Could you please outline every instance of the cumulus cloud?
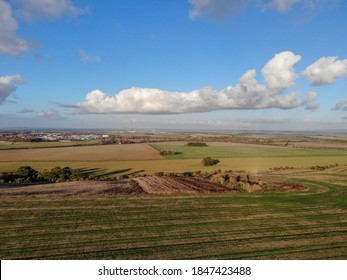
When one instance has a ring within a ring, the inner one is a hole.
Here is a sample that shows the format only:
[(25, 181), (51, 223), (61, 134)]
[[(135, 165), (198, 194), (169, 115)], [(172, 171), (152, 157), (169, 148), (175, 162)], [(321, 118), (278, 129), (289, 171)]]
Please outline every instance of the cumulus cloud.
[(60, 116), (59, 112), (57, 110), (53, 110), (47, 111), (40, 110), (36, 112), (37, 116), (44, 118), (55, 118)]
[(339, 0), (188, 0), (192, 4), (192, 8), (189, 15), (193, 19), (206, 16), (215, 19), (220, 19), (229, 16), (233, 16), (243, 9), (249, 6), (261, 9), (262, 10), (273, 10), (277, 12), (283, 13), (291, 11), (296, 7), (298, 7), (302, 10), (313, 10), (317, 8), (335, 4)]
[(281, 90), (295, 86), (294, 80), (299, 77), (298, 76), (295, 71), (294, 67), (301, 59), (301, 55), (296, 55), (289, 51), (278, 54), (267, 63), (262, 70), (262, 74), (265, 80), (266, 86), (270, 89), (277, 90)]
[(319, 103), (310, 103), (309, 105), (308, 103), (305, 107), (305, 109), (313, 112), (319, 109), (320, 105)]
[(0, 104), (1, 104), (5, 101), (8, 96), (14, 92), (15, 92), (16, 88), (15, 84), (20, 84), (24, 82), (24, 81), (20, 75), (15, 75), (11, 76), (0, 76)]
[(79, 55), (82, 62), (87, 64), (96, 62), (97, 63), (101, 61), (101, 60), (100, 56), (95, 56), (89, 55), (86, 51), (82, 50), (79, 50)]
[(322, 57), (311, 65), (306, 68), (302, 73), (304, 77), (311, 81), (314, 86), (318, 86), (323, 85), (335, 83), (337, 79), (343, 77), (347, 76), (347, 59), (343, 60), (338, 60), (337, 57)]
[(345, 111), (347, 111), (347, 99), (345, 99), (337, 103), (333, 109), (332, 110), (336, 111), (340, 110)]
[(239, 83), (234, 86), (229, 86), (219, 92), (212, 87), (206, 87), (189, 92), (176, 92), (153, 88), (141, 88), (135, 87), (121, 91), (113, 95), (109, 95), (99, 90), (94, 90), (87, 94), (84, 101), (76, 105), (60, 105), (64, 107), (73, 108), (75, 114), (106, 114), (129, 113), (152, 114), (176, 114), (198, 112), (206, 112), (216, 110), (255, 109), (275, 108), (284, 109), (290, 109), (299, 107), (315, 99), (317, 93), (311, 92), (304, 98), (300, 98), (299, 92), (293, 91), (287, 94), (285, 92), (295, 85), (294, 81), (298, 76), (294, 70), (294, 66), (302, 58), (289, 51), (278, 54), (267, 63), (261, 71), (265, 81), (262, 85), (256, 80), (257, 72), (254, 68), (250, 70), (240, 77)]
[[(29, 42), (17, 35), (18, 23), (16, 19), (18, 17), (31, 21), (35, 19), (56, 19), (63, 15), (77, 16), (87, 11), (89, 9), (76, 7), (71, 0), (10, 0), (11, 5), (7, 2), (3, 0), (0, 0), (0, 53), (15, 56), (28, 52), (32, 47)], [(16, 18), (13, 15), (14, 14)]]
[(4, 1), (0, 0), (0, 53), (16, 56), (22, 53), (29, 51), (29, 43), (25, 40), (21, 38), (15, 33), (18, 28), (18, 24), (12, 14), (12, 9), (10, 5)]
[(74, 5), (73, 1), (69, 0), (10, 0), (16, 6), (19, 8), (16, 10), (16, 14), (20, 17), (28, 21), (31, 21), (37, 19), (55, 19), (61, 16), (66, 15), (73, 16), (77, 16), (86, 12), (88, 8), (80, 8)]

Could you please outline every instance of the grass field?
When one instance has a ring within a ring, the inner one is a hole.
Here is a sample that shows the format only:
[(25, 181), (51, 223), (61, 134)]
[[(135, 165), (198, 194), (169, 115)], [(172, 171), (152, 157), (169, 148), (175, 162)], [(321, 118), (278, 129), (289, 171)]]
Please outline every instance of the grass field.
[(202, 158), (209, 156), (219, 158), (238, 158), (253, 157), (251, 158), (260, 157), (309, 157), (332, 156), (338, 156), (347, 157), (347, 149), (330, 149), (308, 148), (296, 148), (272, 146), (231, 143), (208, 143), (209, 146), (205, 147), (194, 147), (186, 146), (184, 142), (178, 142), (174, 143), (166, 143), (152, 144), (153, 147), (160, 151), (165, 150), (175, 150), (178, 154), (165, 156), (166, 159)]
[(295, 193), (243, 194), (155, 195), (116, 196), (110, 195), (86, 196), (56, 196), (44, 197), (36, 196), (0, 197), (0, 259), (347, 259), (347, 167), (338, 167), (323, 171), (303, 170), (289, 170), (267, 173), (271, 177), (294, 180), (310, 187), (310, 191)]

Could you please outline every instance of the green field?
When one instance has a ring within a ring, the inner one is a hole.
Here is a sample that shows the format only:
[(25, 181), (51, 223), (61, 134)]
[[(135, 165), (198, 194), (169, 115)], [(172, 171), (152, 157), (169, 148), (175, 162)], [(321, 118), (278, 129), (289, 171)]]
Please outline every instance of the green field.
[(219, 158), (237, 158), (276, 157), (280, 158), (287, 157), (311, 157), (336, 156), (347, 157), (347, 149), (333, 149), (311, 148), (298, 148), (282, 147), (261, 145), (217, 143), (208, 143), (209, 146), (205, 147), (194, 147), (186, 146), (185, 143), (178, 142), (176, 143), (166, 143), (152, 144), (153, 147), (160, 151), (165, 150), (175, 150), (177, 154), (175, 155), (168, 155), (164, 158), (171, 159), (202, 158), (209, 156)]
[(38, 197), (32, 196), (0, 197), (0, 233), (1, 259), (347, 259), (347, 167), (336, 167), (324, 171), (300, 170), (291, 170), (269, 173), (268, 176), (300, 182), (310, 187), (309, 191), (296, 193), (241, 194), (167, 195), (145, 195), (123, 196), (106, 195), (92, 196), (62, 196)]

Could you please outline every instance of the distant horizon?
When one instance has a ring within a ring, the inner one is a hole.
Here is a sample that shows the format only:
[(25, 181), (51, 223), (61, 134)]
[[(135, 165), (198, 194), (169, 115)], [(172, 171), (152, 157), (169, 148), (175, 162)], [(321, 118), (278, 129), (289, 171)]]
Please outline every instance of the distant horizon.
[(36, 131), (41, 132), (101, 132), (107, 132), (148, 133), (217, 133), (221, 134), (225, 133), (246, 134), (290, 134), (311, 135), (316, 134), (335, 135), (347, 135), (347, 129), (329, 129), (307, 130), (272, 130), (270, 129), (266, 130), (246, 129), (242, 130), (230, 129), (195, 129), (193, 128), (189, 129), (171, 128), (173, 129), (161, 128), (146, 129), (142, 128), (60, 128), (38, 127), (7, 127), (3, 128), (0, 128), (0, 133), (7, 132), (32, 132)]

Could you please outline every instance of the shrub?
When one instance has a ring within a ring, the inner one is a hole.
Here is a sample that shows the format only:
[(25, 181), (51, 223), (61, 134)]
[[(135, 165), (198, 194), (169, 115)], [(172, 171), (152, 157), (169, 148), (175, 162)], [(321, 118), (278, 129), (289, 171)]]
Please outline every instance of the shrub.
[(202, 160), (202, 164), (205, 166), (212, 166), (218, 164), (220, 161), (218, 159), (214, 159), (210, 157), (206, 157)]
[(59, 168), (61, 167), (55, 167), (50, 170), (46, 170), (46, 169), (40, 173), (39, 179), (42, 181), (47, 182), (61, 182), (73, 180), (80, 180), (85, 178), (86, 177), (80, 170), (76, 169), (76, 170), (69, 167)]
[(157, 176), (163, 176), (164, 174), (164, 172), (155, 172), (154, 175)]
[(203, 147), (208, 146), (206, 143), (202, 142), (190, 142), (186, 145), (188, 146), (197, 147)]
[(193, 176), (193, 172), (183, 172), (183, 176), (186, 177), (192, 177)]
[(25, 179), (30, 178), (34, 180), (36, 179), (38, 175), (38, 171), (29, 166), (20, 166), (16, 172), (16, 174), (19, 178), (23, 178)]
[(162, 150), (161, 152), (160, 150), (160, 155), (175, 155), (176, 153), (176, 151), (174, 150)]

